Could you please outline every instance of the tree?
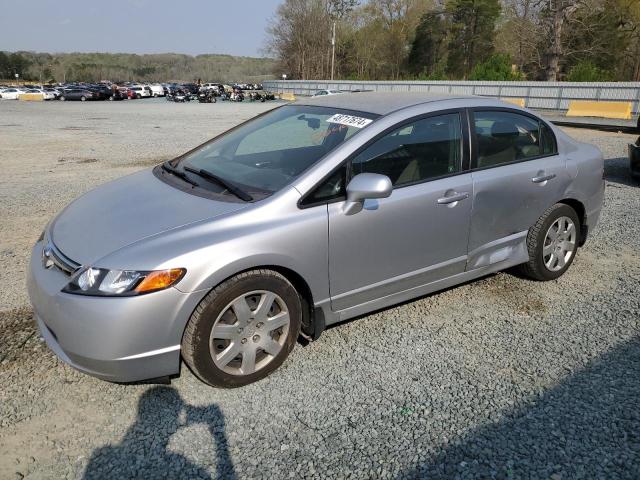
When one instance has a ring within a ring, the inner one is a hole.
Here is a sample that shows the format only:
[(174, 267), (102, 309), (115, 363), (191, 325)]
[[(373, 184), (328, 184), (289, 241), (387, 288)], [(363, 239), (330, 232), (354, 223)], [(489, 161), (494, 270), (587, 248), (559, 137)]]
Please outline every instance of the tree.
[(510, 81), (523, 80), (522, 74), (512, 68), (513, 64), (511, 57), (507, 54), (494, 54), (485, 61), (476, 65), (469, 76), (470, 80)]
[(369, 8), (374, 22), (378, 24), (382, 38), (382, 59), (384, 63), (383, 67), (388, 78), (397, 79), (401, 77), (416, 28), (423, 14), (429, 8), (433, 6), (429, 0), (370, 0), (365, 8)]
[(326, 78), (327, 68), (327, 59), (326, 55), (331, 22), (329, 4), (326, 0), (286, 0), (277, 8), (276, 15), (267, 29), (268, 39), (267, 49), (280, 60), (281, 69), (292, 78)]
[(542, 32), (537, 21), (537, 11), (534, 4), (536, 0), (503, 0), (502, 18), (499, 23), (494, 43), (497, 51), (510, 55), (520, 72), (526, 72), (535, 77), (542, 64), (543, 57), (539, 49)]
[(418, 75), (431, 76), (438, 72), (443, 72), (446, 61), (447, 21), (443, 13), (435, 11), (424, 13), (416, 30), (415, 37), (412, 44), (408, 59), (408, 65), (411, 72)]
[(492, 52), (496, 23), (501, 11), (499, 0), (450, 0), (445, 7), (451, 23), (451, 39), (448, 46), (448, 72), (457, 77), (467, 78), (476, 63), (484, 61)]
[(572, 67), (567, 76), (567, 81), (574, 82), (598, 82), (609, 81), (611, 80), (611, 76), (610, 72), (601, 69), (590, 61), (581, 61)]
[(563, 47), (563, 35), (565, 26), (582, 4), (582, 0), (537, 0), (536, 6), (541, 7), (541, 16), (545, 41), (549, 43), (545, 53), (545, 76), (547, 81), (557, 81), (560, 70), (560, 63), (566, 53)]

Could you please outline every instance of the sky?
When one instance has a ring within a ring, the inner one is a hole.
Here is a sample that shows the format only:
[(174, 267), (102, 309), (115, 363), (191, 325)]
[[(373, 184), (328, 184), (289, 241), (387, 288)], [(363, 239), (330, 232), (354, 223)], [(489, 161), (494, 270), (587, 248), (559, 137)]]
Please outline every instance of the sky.
[(220, 53), (247, 56), (262, 56), (265, 38), (265, 28), (282, 0), (0, 0), (0, 50), (9, 51), (21, 50), (53, 53), (70, 52), (181, 53), (195, 55), (205, 53)]

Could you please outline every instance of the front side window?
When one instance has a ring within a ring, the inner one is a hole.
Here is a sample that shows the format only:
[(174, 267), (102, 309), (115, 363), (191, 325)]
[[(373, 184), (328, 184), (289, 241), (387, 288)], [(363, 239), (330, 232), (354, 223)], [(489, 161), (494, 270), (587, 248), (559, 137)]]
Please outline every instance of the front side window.
[(359, 154), (352, 161), (352, 175), (363, 173), (376, 173), (388, 176), (395, 187), (415, 183), (459, 172), (462, 168), (462, 139), (460, 115), (455, 113), (424, 118), (403, 126), (382, 137)]
[(478, 167), (482, 168), (500, 165), (556, 153), (556, 147), (555, 138), (550, 128), (542, 122), (532, 117), (512, 112), (498, 111), (475, 111), (474, 120), (477, 143), (477, 151)]
[[(371, 123), (377, 115), (326, 107), (295, 105), (288, 105), (269, 112), (215, 139), (183, 157), (177, 167), (181, 166), (190, 174), (189, 170), (205, 170), (259, 196), (265, 196), (282, 188), (296, 178), (304, 171), (344, 141)], [(195, 181), (202, 182), (202, 178), (192, 177)], [(212, 190), (220, 186), (210, 185)]]

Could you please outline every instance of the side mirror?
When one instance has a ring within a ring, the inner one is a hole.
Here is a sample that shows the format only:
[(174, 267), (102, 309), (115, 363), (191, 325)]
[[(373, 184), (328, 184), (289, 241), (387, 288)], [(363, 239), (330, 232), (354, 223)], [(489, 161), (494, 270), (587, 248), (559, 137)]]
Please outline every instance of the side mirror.
[(390, 178), (384, 175), (371, 173), (364, 173), (354, 176), (346, 188), (347, 198), (343, 208), (344, 215), (351, 215), (357, 213), (362, 210), (365, 200), (370, 199), (386, 198), (390, 196), (392, 192), (392, 184)]

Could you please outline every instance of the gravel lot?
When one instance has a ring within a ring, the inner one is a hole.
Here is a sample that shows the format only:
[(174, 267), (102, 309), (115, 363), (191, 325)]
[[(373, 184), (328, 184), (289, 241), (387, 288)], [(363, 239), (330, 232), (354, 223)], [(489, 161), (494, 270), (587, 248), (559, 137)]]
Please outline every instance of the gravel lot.
[(597, 143), (606, 156), (607, 192), (601, 222), (567, 274), (556, 282), (536, 283), (501, 273), (329, 329), (319, 341), (305, 347), (299, 344), (281, 369), (264, 381), (234, 391), (212, 389), (202, 384), (185, 368), (171, 386), (110, 384), (85, 376), (60, 363), (37, 338), (24, 285), (29, 250), (47, 220), (74, 198), (98, 184), (173, 157), (230, 126), (275, 104), (174, 104), (158, 100), (109, 103), (0, 103), (0, 478), (377, 478), (623, 478), (640, 479), (640, 184), (628, 176), (626, 145), (634, 136), (568, 128), (570, 135)]

